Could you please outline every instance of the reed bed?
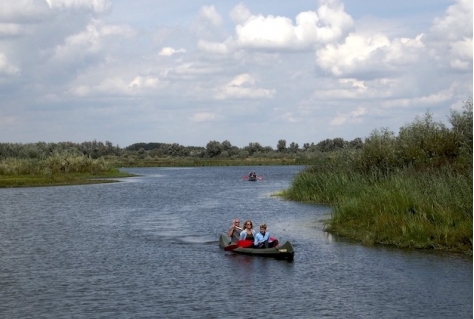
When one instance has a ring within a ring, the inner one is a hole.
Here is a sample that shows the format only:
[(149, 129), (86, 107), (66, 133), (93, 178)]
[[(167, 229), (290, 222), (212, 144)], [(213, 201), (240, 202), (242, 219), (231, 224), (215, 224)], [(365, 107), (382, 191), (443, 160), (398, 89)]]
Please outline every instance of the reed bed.
[(327, 221), (326, 228), (328, 232), (356, 239), (368, 245), (379, 243), (405, 247), (447, 250), (472, 254), (472, 190), (472, 171), (462, 175), (449, 170), (442, 170), (436, 173), (419, 173), (411, 171), (400, 171), (384, 177), (377, 173), (363, 174), (352, 171), (307, 169), (297, 176), (289, 189), (282, 192), (282, 196), (288, 199), (307, 202), (328, 204), (334, 207), (331, 219)]
[(327, 231), (359, 240), (368, 245), (379, 243), (407, 247), (456, 251), (472, 255), (473, 213), (473, 149), (472, 130), (473, 116), (472, 99), (465, 104), (463, 113), (453, 111), (450, 120), (453, 127), (449, 129), (442, 123), (434, 122), (430, 113), (401, 128), (398, 136), (386, 129), (376, 130), (365, 141), (361, 151), (345, 150), (320, 158), (318, 163), (301, 172), (294, 180), (290, 188), (282, 192), (282, 196), (288, 199), (307, 202), (328, 204), (334, 207), (332, 215), (326, 226)]
[(92, 159), (83, 155), (59, 154), (55, 154), (51, 156), (43, 159), (25, 159), (9, 158), (0, 160), (0, 187), (14, 187), (37, 186), (83, 184), (103, 182), (111, 182), (111, 180), (101, 178), (121, 177), (130, 175), (121, 172), (110, 163), (102, 158), (96, 159)]

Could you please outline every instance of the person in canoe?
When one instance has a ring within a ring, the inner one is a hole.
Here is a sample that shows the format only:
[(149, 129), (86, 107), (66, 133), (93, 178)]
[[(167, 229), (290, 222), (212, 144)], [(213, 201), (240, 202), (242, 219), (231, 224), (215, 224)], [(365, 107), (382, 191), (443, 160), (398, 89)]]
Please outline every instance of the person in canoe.
[(267, 230), (267, 225), (265, 224), (261, 224), (260, 227), (260, 231), (255, 235), (254, 246), (256, 248), (269, 248), (274, 247), (278, 244), (277, 240), (270, 241), (270, 234)]
[(239, 239), (242, 240), (247, 240), (254, 241), (255, 239), (255, 232), (253, 229), (253, 224), (250, 220), (246, 220), (244, 224), (244, 229), (240, 232), (240, 236)]
[(235, 218), (232, 222), (232, 224), (228, 231), (228, 234), (227, 234), (231, 239), (231, 243), (237, 243), (240, 237), (240, 232), (241, 234), (242, 229), (240, 226), (240, 220), (237, 218)]

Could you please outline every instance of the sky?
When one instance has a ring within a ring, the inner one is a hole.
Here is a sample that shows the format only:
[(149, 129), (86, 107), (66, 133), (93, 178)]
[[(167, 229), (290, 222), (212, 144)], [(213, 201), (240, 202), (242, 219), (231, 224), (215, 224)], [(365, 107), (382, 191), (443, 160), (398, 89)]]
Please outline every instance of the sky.
[(299, 1), (277, 0), (208, 1), (196, 0), (0, 0), (0, 143), (12, 143), (109, 141), (122, 147), (141, 142), (176, 143), (186, 146), (206, 146), (209, 141), (229, 141), (233, 146), (243, 147), (255, 142), (276, 149), (279, 140), (301, 145), (339, 137), (348, 141), (367, 138), (374, 130), (388, 129), (397, 134), (400, 128), (429, 113), (448, 126), (451, 110), (460, 111), (473, 92), (473, 0), (341, 0)]

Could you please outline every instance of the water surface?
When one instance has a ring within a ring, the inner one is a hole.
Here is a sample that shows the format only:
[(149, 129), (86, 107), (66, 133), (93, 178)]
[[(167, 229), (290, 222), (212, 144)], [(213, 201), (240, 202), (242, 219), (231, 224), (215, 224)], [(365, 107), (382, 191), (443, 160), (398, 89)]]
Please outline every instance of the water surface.
[[(295, 318), (472, 318), (472, 258), (435, 252), (403, 250), (384, 247), (368, 247), (329, 235), (323, 231), (322, 221), (330, 214), (330, 207), (284, 201), (272, 194), (287, 187), (301, 166), (263, 166), (256, 167), (164, 168), (139, 168), (126, 170), (141, 175), (111, 184), (57, 187), (0, 189), (0, 318), (234, 318), (238, 317)], [(229, 227), (234, 217), (253, 220), (255, 226), (265, 221), (270, 232), (282, 242), (289, 240), (296, 250), (294, 263), (256, 257), (236, 255), (218, 248), (218, 235)], [(252, 170), (265, 177), (262, 181), (248, 182), (241, 178)]]

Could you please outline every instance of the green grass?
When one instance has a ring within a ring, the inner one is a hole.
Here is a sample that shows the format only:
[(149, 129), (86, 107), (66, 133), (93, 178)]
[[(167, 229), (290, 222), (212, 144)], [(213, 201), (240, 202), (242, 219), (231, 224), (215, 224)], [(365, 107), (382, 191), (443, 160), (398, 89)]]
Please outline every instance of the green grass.
[(83, 156), (59, 155), (55, 155), (44, 159), (6, 159), (0, 161), (0, 187), (20, 187), (70, 185), (100, 183), (113, 182), (112, 178), (126, 177), (131, 175), (120, 171), (109, 163), (101, 159), (93, 159)]
[(62, 174), (40, 175), (0, 175), (0, 188), (17, 187), (26, 187), (49, 186), (59, 186), (70, 185), (89, 184), (106, 183), (115, 182), (114, 178), (130, 177), (131, 175), (117, 171), (103, 172), (99, 174), (78, 173)]
[(376, 244), (386, 244), (406, 248), (414, 248), (435, 249), (460, 252), (472, 255), (472, 172), (458, 174), (445, 169), (435, 173), (402, 171), (383, 177), (376, 174), (370, 175), (347, 171), (335, 170), (305, 170), (296, 177), (290, 188), (282, 192), (281, 196), (291, 200), (332, 205), (334, 209), (331, 217), (326, 226), (328, 232), (352, 238), (369, 245)]

